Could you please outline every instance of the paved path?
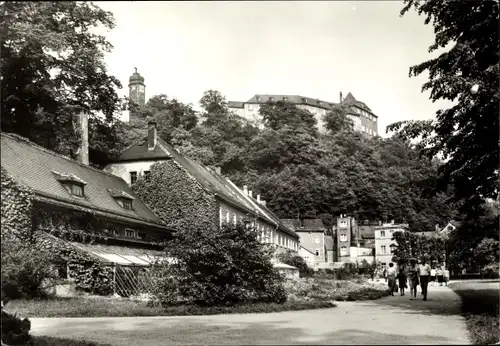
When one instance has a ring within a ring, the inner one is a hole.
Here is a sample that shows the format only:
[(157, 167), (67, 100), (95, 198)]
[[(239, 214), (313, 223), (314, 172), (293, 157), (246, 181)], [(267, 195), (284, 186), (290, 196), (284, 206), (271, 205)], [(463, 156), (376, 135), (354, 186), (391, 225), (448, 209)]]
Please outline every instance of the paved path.
[(410, 300), (409, 294), (403, 297), (398, 294), (375, 301), (355, 302), (339, 302), (337, 308), (282, 313), (171, 317), (113, 318), (31, 318), (32, 331), (34, 335), (45, 335), (83, 339), (109, 345), (138, 345), (142, 346), (192, 344), (204, 345), (211, 344), (395, 344), (467, 344), (465, 323), (460, 314), (460, 298), (452, 291), (445, 287), (430, 287), (428, 301)]

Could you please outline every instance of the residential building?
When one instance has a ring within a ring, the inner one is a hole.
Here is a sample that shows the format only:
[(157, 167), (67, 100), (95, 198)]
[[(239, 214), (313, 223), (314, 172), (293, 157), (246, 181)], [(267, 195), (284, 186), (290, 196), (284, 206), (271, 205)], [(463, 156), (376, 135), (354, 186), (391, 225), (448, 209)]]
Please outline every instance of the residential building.
[(336, 262), (350, 262), (350, 250), (353, 231), (356, 227), (356, 221), (353, 217), (342, 215), (337, 219), (336, 233), (337, 253), (337, 258)]
[(299, 249), (298, 254), (300, 256), (304, 259), (306, 263), (309, 268), (314, 268), (315, 266), (315, 253), (309, 250), (301, 245), (299, 245)]
[(375, 227), (375, 259), (383, 265), (386, 265), (392, 262), (393, 252), (396, 245), (396, 241), (392, 239), (394, 233), (399, 231), (404, 232), (409, 230), (408, 224), (395, 224), (393, 220), (391, 223), (384, 224)]
[(346, 97), (342, 100), (342, 93), (340, 94), (341, 104), (347, 107), (348, 111), (347, 116), (352, 120), (355, 131), (360, 132), (370, 137), (378, 135), (378, 118), (368, 106), (363, 102), (356, 100), (354, 96), (349, 92)]
[[(33, 190), (33, 206), (42, 208), (48, 212), (49, 218), (42, 220), (35, 218), (33, 227), (38, 230), (49, 232), (54, 226), (59, 215), (78, 214), (97, 217), (105, 228), (99, 229), (89, 226), (88, 220), (73, 219), (68, 231), (81, 232), (83, 237), (98, 237), (92, 244), (78, 245), (79, 239), (70, 243), (99, 258), (102, 262), (129, 265), (150, 265), (148, 258), (159, 254), (163, 247), (161, 243), (171, 239), (174, 229), (163, 222), (137, 197), (125, 181), (120, 178), (88, 165), (88, 144), (83, 142), (78, 155), (83, 162), (73, 160), (41, 147), (22, 137), (13, 134), (1, 133), (1, 166), (3, 171), (18, 184)], [(86, 125), (86, 120), (80, 120), (80, 125)], [(87, 117), (82, 114), (80, 118)], [(84, 135), (84, 139), (89, 137)]]
[(294, 230), (300, 236), (300, 245), (309, 252), (314, 255), (314, 267), (318, 267), (322, 264), (327, 262), (326, 253), (325, 235), (326, 229), (321, 219), (305, 219), (301, 220), (297, 219), (283, 219), (282, 222)]
[(356, 100), (353, 95), (349, 92), (345, 99), (342, 98), (342, 93), (340, 93), (340, 99), (338, 103), (311, 98), (298, 95), (256, 94), (246, 102), (238, 101), (228, 101), (228, 108), (241, 117), (255, 123), (262, 123), (262, 118), (259, 112), (262, 105), (271, 102), (283, 101), (295, 104), (298, 108), (306, 110), (312, 113), (316, 120), (318, 125), (318, 130), (323, 134), (326, 130), (324, 116), (335, 107), (339, 107), (339, 104), (345, 105), (348, 112), (348, 116), (353, 122), (354, 130), (362, 133), (368, 136), (376, 136), (378, 133), (377, 128), (378, 118), (368, 106), (363, 102)]
[(368, 220), (358, 221), (355, 231), (355, 238), (352, 244), (356, 246), (364, 247), (369, 248), (375, 248), (375, 226), (382, 224), (378, 222), (372, 222)]
[(123, 151), (118, 159), (105, 166), (105, 171), (118, 176), (132, 186), (138, 179), (148, 179), (152, 164), (161, 163), (166, 183), (171, 188), (169, 194), (160, 201), (155, 200), (147, 201), (154, 210), (157, 203), (162, 203), (162, 209), (169, 212), (162, 215), (163, 220), (170, 226), (180, 230), (197, 225), (214, 229), (219, 227), (224, 222), (236, 222), (251, 219), (261, 241), (265, 243), (275, 244), (279, 251), (299, 251), (299, 236), (291, 229), (282, 223), (278, 217), (267, 208), (265, 200), (261, 200), (260, 195), (254, 196), (251, 190), (245, 185), (242, 190), (227, 178), (223, 176), (218, 168), (208, 168), (192, 160), (164, 141), (157, 136), (156, 122), (149, 122), (148, 127), (148, 137), (141, 143), (132, 146)]

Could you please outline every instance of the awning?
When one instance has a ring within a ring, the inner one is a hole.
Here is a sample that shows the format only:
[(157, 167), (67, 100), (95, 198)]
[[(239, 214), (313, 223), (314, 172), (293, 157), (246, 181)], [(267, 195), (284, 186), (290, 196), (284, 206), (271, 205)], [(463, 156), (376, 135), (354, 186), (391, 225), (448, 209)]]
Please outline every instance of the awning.
[(149, 266), (154, 260), (162, 256), (162, 252), (158, 251), (125, 247), (125, 246), (94, 244), (84, 244), (76, 242), (71, 242), (71, 244), (81, 250), (91, 254), (100, 258), (103, 262), (111, 264), (130, 265)]

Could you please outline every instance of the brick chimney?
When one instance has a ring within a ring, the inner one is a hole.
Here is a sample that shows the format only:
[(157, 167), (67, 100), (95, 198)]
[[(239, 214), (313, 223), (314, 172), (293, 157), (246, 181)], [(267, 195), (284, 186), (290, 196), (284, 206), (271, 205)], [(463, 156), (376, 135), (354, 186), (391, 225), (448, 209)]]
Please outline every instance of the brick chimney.
[(78, 149), (76, 154), (77, 160), (86, 165), (89, 165), (89, 147), (88, 124), (88, 113), (84, 111), (80, 111), (74, 118), (74, 125), (75, 131), (80, 137), (80, 145)]
[(340, 95), (340, 103), (342, 103), (343, 99), (343, 95), (341, 91), (339, 97)]
[(148, 124), (148, 151), (151, 151), (155, 149), (157, 142), (157, 125), (155, 121), (149, 121)]
[(260, 203), (265, 207), (267, 203), (265, 200), (261, 200)]
[(256, 198), (258, 203), (262, 202), (261, 201), (260, 198), (260, 194), (256, 194), (258, 195), (256, 197), (258, 198)]
[(248, 193), (249, 196), (252, 197), (253, 197), (252, 190), (249, 190)]
[(394, 225), (394, 220), (391, 220), (391, 225)]
[(221, 167), (220, 166), (216, 166), (215, 168), (215, 172), (220, 175), (221, 175)]
[(248, 195), (248, 186), (246, 185), (243, 186), (243, 191), (245, 195)]

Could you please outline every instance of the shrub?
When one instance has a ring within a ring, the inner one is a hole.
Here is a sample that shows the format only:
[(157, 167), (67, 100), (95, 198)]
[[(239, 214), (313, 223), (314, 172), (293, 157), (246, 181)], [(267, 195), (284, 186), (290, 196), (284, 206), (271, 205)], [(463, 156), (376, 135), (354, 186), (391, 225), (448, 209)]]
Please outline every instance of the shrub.
[(25, 297), (26, 298), (45, 297), (44, 286), (54, 284), (57, 278), (57, 274), (54, 270), (52, 263), (53, 256), (50, 252), (43, 249), (36, 243), (26, 244), (20, 242), (17, 238), (2, 237), (1, 250), (2, 248), (1, 265), (2, 295), (7, 300)]
[(26, 345), (30, 340), (30, 336), (29, 332), (31, 325), (30, 321), (27, 319), (22, 319), (15, 315), (7, 314), (2, 308), (1, 315), (1, 339), (2, 343), (9, 345)]
[(154, 269), (161, 275), (157, 276), (154, 303), (167, 304), (175, 304), (175, 300), (187, 301), (201, 306), (230, 305), (248, 301), (260, 301), (282, 303), (286, 300), (286, 293), (283, 287), (283, 279), (273, 267), (271, 260), (274, 252), (273, 248), (258, 241), (256, 231), (250, 227), (246, 227), (242, 222), (236, 225), (223, 224), (219, 230), (186, 230), (178, 233), (175, 240), (166, 247), (166, 257), (175, 259), (175, 264), (158, 264), (159, 268)]
[(282, 253), (278, 254), (277, 259), (282, 263), (293, 266), (299, 269), (299, 274), (300, 272), (304, 273), (308, 273), (309, 268), (308, 268), (307, 264), (303, 258), (295, 253), (294, 251), (288, 250), (287, 251)]
[(491, 263), (483, 268), (481, 271), (483, 278), (492, 279), (497, 279), (499, 278), (499, 274), (500, 268), (499, 263)]

